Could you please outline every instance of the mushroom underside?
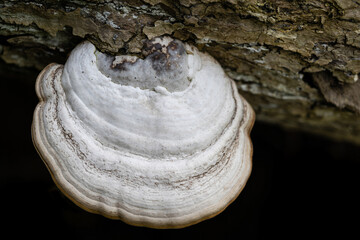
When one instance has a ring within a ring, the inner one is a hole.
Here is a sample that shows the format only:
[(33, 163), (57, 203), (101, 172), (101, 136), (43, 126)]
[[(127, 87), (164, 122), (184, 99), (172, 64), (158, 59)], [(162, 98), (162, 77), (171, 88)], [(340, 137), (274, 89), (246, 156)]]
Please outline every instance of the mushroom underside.
[[(241, 192), (251, 172), (252, 147), (249, 135), (254, 121), (254, 114), (252, 108), (238, 93), (235, 83), (226, 76), (215, 60), (191, 47), (194, 56), (181, 60), (182, 64), (196, 60), (201, 62), (201, 66), (195, 71), (189, 67), (183, 67), (183, 71), (191, 81), (186, 88), (179, 91), (156, 90), (154, 86), (148, 89), (116, 83), (103, 73), (104, 66), (99, 70), (94, 47), (89, 43), (85, 43), (74, 50), (65, 66), (57, 64), (51, 64), (42, 71), (37, 80), (36, 89), (40, 102), (35, 110), (32, 130), (33, 142), (57, 185), (71, 200), (84, 209), (111, 218), (120, 219), (132, 225), (159, 228), (176, 228), (188, 226), (216, 215), (225, 209)], [(73, 65), (81, 58), (83, 63)]]

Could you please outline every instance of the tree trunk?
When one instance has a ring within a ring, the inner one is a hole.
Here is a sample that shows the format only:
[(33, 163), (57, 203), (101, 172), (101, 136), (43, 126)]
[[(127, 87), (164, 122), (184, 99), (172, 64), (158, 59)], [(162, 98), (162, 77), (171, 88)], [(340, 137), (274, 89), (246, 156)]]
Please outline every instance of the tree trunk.
[(18, 74), (25, 73), (30, 68), (40, 70), (51, 62), (64, 63), (68, 54), (75, 45), (85, 39), (90, 41), (103, 51), (114, 54), (140, 54), (144, 39), (167, 35), (195, 45), (201, 50), (209, 53), (218, 60), (230, 77), (237, 81), (239, 91), (251, 104), (257, 113), (257, 120), (278, 124), (282, 126), (296, 128), (360, 144), (360, 81), (358, 81), (360, 70), (360, 1), (350, 0), (271, 1), (267, 0), (187, 0), (173, 1), (159, 0), (93, 1), (89, 0), (67, 1), (4, 1), (0, 1), (0, 37), (1, 75), (9, 74), (16, 64)]

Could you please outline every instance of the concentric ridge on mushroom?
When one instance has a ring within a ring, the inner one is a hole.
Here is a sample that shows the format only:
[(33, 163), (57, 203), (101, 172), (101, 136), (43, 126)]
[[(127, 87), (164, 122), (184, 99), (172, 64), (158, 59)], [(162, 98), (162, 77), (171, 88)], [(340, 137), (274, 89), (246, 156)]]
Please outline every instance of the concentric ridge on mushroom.
[(67, 197), (86, 210), (116, 219), (120, 219), (132, 225), (159, 228), (178, 228), (188, 226), (217, 215), (235, 200), (245, 185), (251, 171), (252, 147), (249, 135), (255, 118), (252, 108), (238, 93), (235, 83), (227, 77), (220, 65), (210, 55), (198, 51), (195, 47), (164, 36), (147, 42), (143, 50), (144, 59), (133, 56), (111, 56), (100, 52), (89, 42), (83, 42), (73, 50), (65, 65), (50, 64), (39, 74), (36, 85), (36, 91), (40, 101), (34, 113), (32, 129), (33, 142), (57, 185)]

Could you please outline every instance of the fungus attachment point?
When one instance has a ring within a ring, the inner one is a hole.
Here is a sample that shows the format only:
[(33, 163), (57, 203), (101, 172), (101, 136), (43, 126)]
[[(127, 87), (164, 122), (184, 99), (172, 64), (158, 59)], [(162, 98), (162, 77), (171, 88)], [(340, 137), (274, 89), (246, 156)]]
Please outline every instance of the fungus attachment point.
[(97, 57), (97, 66), (102, 73), (109, 76), (114, 83), (136, 87), (143, 89), (153, 89), (158, 86), (166, 88), (169, 92), (182, 91), (186, 89), (190, 84), (190, 80), (188, 74), (188, 58), (185, 52), (185, 47), (183, 43), (177, 40), (173, 40), (168, 38), (163, 38), (161, 42), (158, 38), (152, 41), (148, 41), (143, 55), (148, 56), (143, 60), (133, 56), (118, 56), (112, 57), (97, 51), (95, 54)]
[(219, 64), (211, 56), (200, 52), (194, 47), (169, 38), (160, 38), (147, 42), (143, 52), (146, 58), (142, 59), (131, 56), (122, 56), (112, 57), (100, 52), (89, 42), (83, 42), (73, 50), (65, 65), (51, 64), (44, 69), (37, 78), (36, 91), (40, 101), (35, 110), (32, 128), (33, 142), (58, 187), (72, 200), (81, 207), (91, 212), (98, 213), (110, 218), (120, 219), (132, 225), (159, 228), (178, 228), (188, 226), (217, 215), (223, 210), (236, 198), (243, 188), (251, 172), (252, 144), (249, 136), (255, 117), (252, 108), (238, 93), (235, 83), (227, 77)]

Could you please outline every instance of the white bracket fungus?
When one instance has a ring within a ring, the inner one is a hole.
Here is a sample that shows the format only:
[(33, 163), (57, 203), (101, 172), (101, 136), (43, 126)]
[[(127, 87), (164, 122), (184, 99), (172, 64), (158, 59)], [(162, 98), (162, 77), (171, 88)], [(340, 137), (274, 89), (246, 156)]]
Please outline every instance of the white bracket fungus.
[(169, 38), (165, 37), (149, 41), (144, 49), (145, 60), (132, 56), (109, 56), (100, 52), (89, 42), (83, 42), (74, 49), (65, 65), (51, 64), (44, 69), (37, 78), (36, 91), (40, 101), (34, 113), (32, 132), (34, 144), (57, 185), (67, 197), (86, 210), (112, 218), (119, 219), (133, 225), (157, 228), (178, 228), (191, 225), (214, 216), (222, 211), (236, 198), (243, 188), (251, 172), (252, 145), (249, 135), (255, 117), (252, 108), (238, 93), (235, 83), (227, 77), (219, 64), (207, 54), (200, 52), (194, 47)]

